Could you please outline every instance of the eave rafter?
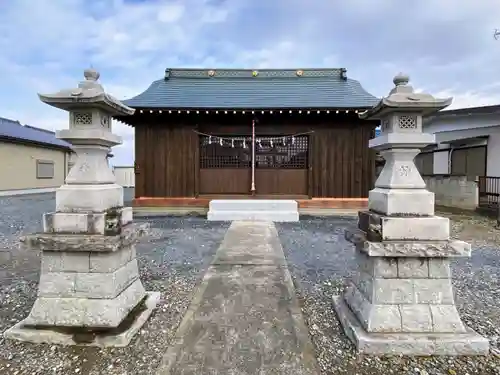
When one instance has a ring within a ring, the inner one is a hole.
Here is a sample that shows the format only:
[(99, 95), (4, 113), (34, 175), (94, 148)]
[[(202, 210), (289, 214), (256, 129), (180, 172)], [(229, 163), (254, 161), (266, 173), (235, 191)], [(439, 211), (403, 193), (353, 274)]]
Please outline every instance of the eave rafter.
[(364, 113), (369, 108), (340, 108), (328, 109), (324, 108), (280, 109), (231, 109), (227, 108), (219, 109), (201, 109), (191, 108), (175, 109), (171, 108), (167, 109), (141, 108), (136, 108), (136, 112), (133, 116), (117, 117), (116, 120), (128, 125), (133, 125), (133, 119), (139, 116), (157, 115), (190, 115), (188, 116), (205, 115), (262, 115), (319, 115), (323, 114), (336, 115), (354, 114), (356, 115)]

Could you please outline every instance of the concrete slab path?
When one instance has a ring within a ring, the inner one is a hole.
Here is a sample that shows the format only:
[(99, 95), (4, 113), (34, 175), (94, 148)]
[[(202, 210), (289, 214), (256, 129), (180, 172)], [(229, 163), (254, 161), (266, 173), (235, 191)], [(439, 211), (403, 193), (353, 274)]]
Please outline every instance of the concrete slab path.
[(239, 222), (232, 223), (189, 307), (177, 331), (175, 341), (167, 351), (158, 370), (158, 375), (235, 374), (277, 374), (312, 375), (318, 373), (313, 347), (299, 307), (291, 277), (287, 267), (283, 251), (274, 224), (269, 222)]

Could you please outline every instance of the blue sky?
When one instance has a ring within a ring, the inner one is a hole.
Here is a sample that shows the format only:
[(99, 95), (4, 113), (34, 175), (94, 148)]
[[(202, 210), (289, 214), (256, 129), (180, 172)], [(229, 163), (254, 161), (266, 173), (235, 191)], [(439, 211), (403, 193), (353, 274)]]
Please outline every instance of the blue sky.
[[(416, 1), (386, 0), (181, 0), (0, 0), (0, 116), (16, 119), (24, 123), (51, 129), (67, 127), (67, 114), (38, 102), (37, 92), (48, 93), (75, 86), (82, 78), (82, 71), (91, 65), (101, 73), (101, 81), (107, 90), (121, 100), (139, 94), (154, 80), (162, 77), (166, 67), (239, 68), (278, 68), (345, 67), (350, 77), (360, 80), (363, 86), (374, 95), (384, 96), (392, 86), (392, 77), (400, 71), (409, 74), (415, 87), (438, 96), (454, 96), (453, 107), (500, 104), (500, 42), (493, 38), (493, 30), (500, 27), (500, 2), (496, 0), (424, 0)], [(115, 164), (124, 165), (133, 163), (133, 128), (115, 123), (114, 131), (123, 137), (125, 143), (114, 148)]]

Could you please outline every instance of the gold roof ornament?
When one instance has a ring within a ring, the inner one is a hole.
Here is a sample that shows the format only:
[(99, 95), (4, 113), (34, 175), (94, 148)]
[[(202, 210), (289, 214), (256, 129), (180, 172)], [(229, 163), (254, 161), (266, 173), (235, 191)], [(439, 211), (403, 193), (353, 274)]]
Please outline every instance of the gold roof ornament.
[(299, 77), (303, 76), (303, 72), (304, 74), (303, 70), (300, 70), (300, 69), (296, 71), (296, 75)]
[(209, 76), (211, 77), (215, 76), (215, 70), (209, 70), (208, 73)]
[(255, 71), (252, 71), (252, 75), (253, 77), (257, 77), (259, 73), (257, 70), (253, 70)]

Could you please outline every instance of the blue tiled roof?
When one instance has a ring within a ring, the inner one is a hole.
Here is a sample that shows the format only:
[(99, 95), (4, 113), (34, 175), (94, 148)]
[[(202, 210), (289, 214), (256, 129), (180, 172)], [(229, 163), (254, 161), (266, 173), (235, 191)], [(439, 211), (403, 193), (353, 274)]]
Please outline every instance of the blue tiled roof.
[(269, 108), (367, 108), (376, 104), (378, 99), (364, 90), (359, 82), (346, 77), (345, 69), (305, 69), (299, 72), (295, 70), (262, 70), (255, 73), (251, 70), (235, 70), (227, 69), (223, 70), (193, 69), (167, 69), (164, 79), (154, 81), (146, 91), (130, 99), (122, 101), (128, 106), (138, 108)]
[(0, 117), (0, 138), (9, 139), (13, 141), (30, 142), (55, 147), (70, 149), (72, 145), (55, 137), (55, 133), (50, 131), (29, 126), (23, 126), (17, 121), (12, 120)]

